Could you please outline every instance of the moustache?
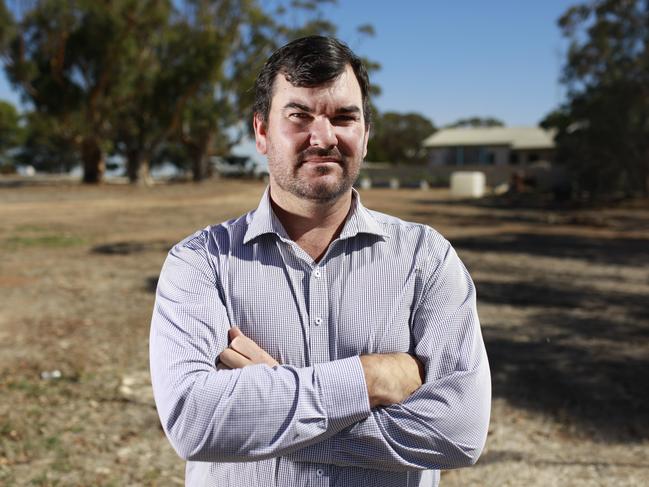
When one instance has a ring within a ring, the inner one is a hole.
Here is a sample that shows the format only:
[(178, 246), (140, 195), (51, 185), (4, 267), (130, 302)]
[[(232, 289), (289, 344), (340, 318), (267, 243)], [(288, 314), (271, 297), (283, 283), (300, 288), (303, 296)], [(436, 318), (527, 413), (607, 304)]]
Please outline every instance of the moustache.
[(337, 146), (331, 149), (327, 149), (316, 147), (309, 147), (309, 148), (301, 152), (298, 157), (298, 163), (301, 164), (311, 157), (324, 158), (331, 158), (344, 163), (344, 159)]

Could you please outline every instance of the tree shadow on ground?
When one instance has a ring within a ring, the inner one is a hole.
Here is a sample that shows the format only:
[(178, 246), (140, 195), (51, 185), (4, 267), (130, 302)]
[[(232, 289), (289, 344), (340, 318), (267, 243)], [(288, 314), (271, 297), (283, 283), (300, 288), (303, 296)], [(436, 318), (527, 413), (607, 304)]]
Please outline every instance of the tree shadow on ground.
[(420, 198), (412, 198), (411, 203), (426, 206), (457, 206), (494, 209), (501, 209), (511, 211), (525, 210), (554, 211), (567, 212), (583, 210), (595, 210), (603, 208), (647, 208), (647, 199), (628, 200), (622, 199), (607, 201), (596, 201), (578, 200), (566, 198), (557, 198), (551, 193), (533, 192), (513, 193), (498, 195), (488, 195), (478, 198), (464, 198), (452, 197), (432, 199)]
[[(479, 304), (519, 308), (522, 322), (497, 322), (483, 328), (492, 371), (494, 397), (502, 397), (514, 405), (550, 415), (567, 424), (577, 427), (577, 431), (601, 441), (631, 442), (649, 439), (649, 315), (649, 298), (644, 294), (641, 282), (627, 288), (618, 280), (624, 268), (613, 268), (600, 278), (610, 280), (605, 288), (592, 286), (590, 274), (582, 278), (562, 267), (562, 259), (569, 258), (595, 263), (634, 268), (649, 263), (649, 241), (641, 239), (599, 239), (586, 237), (525, 234), (506, 234), (486, 237), (458, 239), (453, 242), (457, 248), (490, 253), (517, 253), (556, 258), (556, 267), (532, 270), (527, 275), (522, 268), (514, 281), (501, 282), (493, 263), (481, 270), (479, 258), (475, 262), (477, 295)], [(503, 255), (503, 272), (512, 274)]]
[(454, 247), (458, 249), (506, 253), (522, 253), (549, 257), (577, 259), (595, 263), (633, 266), (640, 265), (646, 265), (649, 261), (649, 239), (639, 238), (619, 238), (613, 239), (563, 235), (544, 235), (533, 233), (504, 233), (497, 235), (457, 238), (452, 241)]
[(434, 211), (409, 211), (408, 218), (414, 221), (430, 222), (434, 226), (438, 225), (442, 222), (447, 222), (456, 226), (470, 226), (481, 227), (488, 226), (492, 228), (510, 223), (527, 223), (538, 224), (547, 223), (545, 216), (541, 215), (517, 214), (500, 215), (492, 214), (472, 214), (466, 215), (438, 210)]
[(646, 406), (649, 400), (648, 359), (620, 355), (614, 356), (603, 355), (586, 345), (568, 345), (545, 339), (521, 341), (491, 336), (487, 331), (485, 339), (491, 365), (494, 397), (503, 397), (514, 405), (559, 417), (569, 424), (578, 426), (585, 434), (606, 441), (641, 441), (649, 438), (649, 417)]
[(111, 255), (127, 255), (151, 251), (162, 251), (166, 252), (175, 244), (162, 241), (123, 241), (121, 242), (114, 242), (106, 244), (98, 245), (92, 248), (91, 252), (100, 254)]
[[(635, 202), (625, 202), (617, 207), (619, 211), (612, 213), (601, 211), (595, 205), (587, 205), (576, 202), (556, 202), (513, 200), (501, 197), (489, 197), (478, 199), (464, 200), (460, 199), (432, 200), (417, 198), (411, 199), (410, 217), (415, 220), (448, 219), (457, 225), (496, 226), (512, 223), (528, 223), (548, 225), (573, 225), (581, 227), (607, 228), (619, 231), (640, 231), (649, 230), (649, 200), (639, 200)], [(475, 212), (457, 212), (457, 208), (475, 208)], [(606, 206), (604, 210), (615, 209), (616, 206)]]
[(632, 231), (649, 229), (649, 215), (647, 218), (639, 217), (634, 220), (633, 218), (617, 219), (606, 218), (598, 215), (567, 213), (558, 213), (542, 211), (507, 211), (484, 213), (475, 213), (463, 214), (451, 211), (446, 211), (442, 208), (438, 208), (433, 211), (411, 211), (408, 216), (414, 221), (429, 221), (437, 225), (441, 220), (456, 226), (468, 226), (483, 227), (487, 226), (491, 228), (512, 224), (531, 224), (551, 228), (561, 225), (570, 225), (578, 227), (605, 228), (620, 231)]
[[(608, 339), (632, 339), (636, 335), (630, 335), (632, 329), (649, 338), (649, 326), (645, 326), (649, 319), (649, 296), (615, 291), (602, 291), (594, 289), (587, 289), (568, 285), (564, 282), (533, 283), (524, 281), (506, 282), (499, 282), (482, 279), (476, 282), (479, 301), (500, 305), (519, 306), (523, 307), (538, 306), (556, 309), (559, 308), (559, 312), (580, 308), (593, 312), (601, 312), (604, 316), (613, 306), (623, 308), (626, 315), (634, 320), (637, 327), (628, 326), (623, 330), (611, 327), (608, 321), (600, 322), (592, 320), (587, 332), (591, 333), (598, 332), (600, 326)], [(554, 318), (560, 319), (561, 315)]]

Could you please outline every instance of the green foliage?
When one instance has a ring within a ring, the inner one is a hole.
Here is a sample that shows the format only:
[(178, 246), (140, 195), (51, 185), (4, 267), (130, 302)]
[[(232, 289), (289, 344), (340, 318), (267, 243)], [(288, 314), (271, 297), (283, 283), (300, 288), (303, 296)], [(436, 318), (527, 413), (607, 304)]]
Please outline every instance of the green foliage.
[[(203, 73), (197, 73), (192, 77), (196, 82), (192, 87), (192, 94), (184, 102), (168, 133), (169, 142), (165, 145), (163, 153), (156, 156), (157, 161), (162, 156), (177, 155), (172, 161), (181, 166), (190, 167), (195, 181), (210, 175), (209, 155), (214, 154), (227, 154), (236, 140), (230, 140), (231, 128), (238, 123), (250, 102), (246, 92), (254, 81), (253, 69), (259, 69), (263, 60), (255, 58), (255, 41), (260, 43), (267, 37), (260, 32), (269, 25), (269, 19), (255, 2), (186, 2), (186, 9), (181, 20), (181, 38), (186, 40), (197, 50), (187, 58), (191, 64), (197, 59), (202, 61)], [(192, 40), (191, 32), (199, 36)]]
[(79, 164), (80, 159), (75, 139), (76, 133), (72, 130), (57, 117), (32, 111), (25, 116), (26, 124), (24, 131), (24, 135), (20, 149), (15, 157), (16, 161), (25, 165), (32, 165), (37, 171), (46, 172), (67, 172)]
[(14, 34), (13, 30), (14, 26), (13, 18), (9, 10), (6, 6), (4, 2), (0, 2), (0, 52), (2, 52)]
[(496, 118), (492, 117), (483, 117), (473, 116), (475, 117), (463, 118), (458, 120), (446, 126), (446, 128), (474, 128), (497, 127), (503, 127), (505, 124), (500, 120)]
[(371, 129), (371, 133), (366, 160), (377, 162), (389, 162), (393, 164), (420, 164), (426, 162), (426, 153), (421, 145), (424, 139), (434, 133), (436, 129), (432, 122), (420, 114), (414, 113), (403, 114), (394, 112), (388, 112), (375, 116)]
[[(47, 139), (58, 139), (63, 133), (68, 135), (65, 139), (76, 146), (84, 163), (84, 181), (93, 182), (100, 180), (103, 164), (103, 153), (111, 146), (111, 138), (114, 134), (114, 109), (127, 102), (136, 87), (129, 76), (137, 66), (136, 60), (143, 50), (138, 50), (138, 41), (150, 34), (160, 20), (162, 12), (171, 10), (170, 1), (145, 1), (117, 0), (113, 2), (43, 0), (32, 3), (21, 18), (14, 23), (14, 34), (5, 47), (5, 67), (9, 80), (17, 87), (34, 108), (35, 114), (31, 120), (39, 125), (34, 131)], [(53, 134), (45, 134), (46, 128), (53, 128)]]
[(562, 107), (547, 116), (542, 123), (543, 127), (557, 129), (557, 160), (570, 169), (580, 192), (591, 198), (609, 197), (619, 195), (649, 194), (649, 2), (638, 0), (601, 0), (573, 6), (558, 21), (563, 33), (571, 42), (563, 72), (563, 82), (568, 86), (568, 100)]
[(20, 116), (14, 106), (7, 102), (0, 100), (0, 158), (4, 151), (18, 146), (22, 141), (24, 132), (20, 124)]

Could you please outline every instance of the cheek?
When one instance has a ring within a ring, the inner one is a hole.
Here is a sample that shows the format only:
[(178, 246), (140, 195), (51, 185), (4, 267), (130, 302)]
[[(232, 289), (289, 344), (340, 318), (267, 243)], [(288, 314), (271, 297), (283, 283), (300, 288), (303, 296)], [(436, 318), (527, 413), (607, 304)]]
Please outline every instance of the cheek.
[(362, 129), (352, 128), (347, 129), (343, 128), (337, 135), (338, 143), (339, 147), (344, 153), (364, 156), (365, 146), (364, 132)]
[(303, 150), (309, 143), (309, 137), (307, 132), (300, 130), (296, 127), (288, 125), (278, 128), (277, 132), (273, 138), (273, 141), (277, 147), (284, 151), (296, 151)]

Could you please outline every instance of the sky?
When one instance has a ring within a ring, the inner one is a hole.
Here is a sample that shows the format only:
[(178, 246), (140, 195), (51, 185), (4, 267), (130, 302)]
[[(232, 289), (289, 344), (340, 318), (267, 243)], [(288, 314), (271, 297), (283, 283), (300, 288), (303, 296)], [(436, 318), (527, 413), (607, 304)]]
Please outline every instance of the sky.
[[(560, 104), (565, 93), (559, 79), (568, 43), (562, 38), (556, 22), (560, 15), (579, 0), (339, 0), (337, 5), (326, 8), (326, 16), (338, 26), (338, 36), (359, 54), (381, 63), (381, 70), (373, 74), (371, 81), (381, 87), (382, 94), (374, 100), (380, 111), (418, 112), (430, 119), (439, 127), (463, 118), (474, 116), (496, 117), (511, 126), (536, 125), (549, 112)], [(10, 88), (2, 72), (0, 76), (0, 98), (19, 105), (19, 97)], [(356, 32), (356, 26), (371, 23), (377, 34), (373, 37), (363, 37)]]
[[(432, 120), (437, 127), (474, 115), (496, 117), (513, 126), (536, 125), (549, 112), (560, 104), (565, 92), (559, 80), (568, 44), (561, 34), (556, 21), (576, 0), (410, 0), (388, 1), (344, 0), (330, 10), (330, 16), (339, 26), (339, 36), (357, 52), (381, 63), (382, 69), (372, 76), (372, 81), (381, 86), (382, 92), (376, 103), (381, 111), (419, 112)], [(363, 38), (355, 33), (355, 27), (363, 23), (372, 23), (376, 32), (375, 38)]]

